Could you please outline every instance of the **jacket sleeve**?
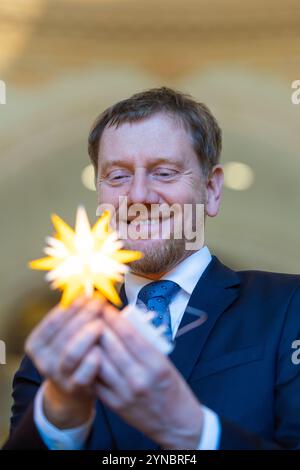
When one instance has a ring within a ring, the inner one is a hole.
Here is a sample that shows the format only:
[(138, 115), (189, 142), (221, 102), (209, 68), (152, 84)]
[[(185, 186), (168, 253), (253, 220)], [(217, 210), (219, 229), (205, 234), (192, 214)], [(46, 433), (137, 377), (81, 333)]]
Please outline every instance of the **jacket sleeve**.
[(276, 364), (274, 373), (275, 377), (275, 383), (274, 396), (275, 400), (274, 419), (275, 426), (274, 437), (271, 441), (263, 439), (259, 435), (245, 431), (239, 426), (229, 422), (221, 418), (222, 433), (220, 443), (220, 449), (229, 450), (227, 449), (245, 450), (249, 449), (266, 450), (300, 450), (300, 365), (293, 359), (295, 351), (293, 348), (293, 343), (300, 340), (300, 287), (295, 289), (288, 302), (280, 335), (276, 360)]
[(47, 449), (40, 436), (34, 423), (33, 414), (33, 406), (34, 398), (39, 387), (41, 385), (42, 379), (37, 370), (26, 355), (22, 361), (19, 369), (14, 376), (13, 385), (13, 391), (12, 395), (13, 399), (12, 414), (10, 422), (10, 430), (9, 437), (3, 448), (5, 450), (22, 450), (28, 449), (45, 450)]
[[(34, 402), (35, 396), (43, 380), (35, 367), (29, 358), (25, 356), (22, 361), (19, 369), (14, 376), (13, 385), (13, 403), (9, 437), (7, 441), (3, 446), (3, 450), (48, 450), (41, 437), (34, 422)], [(96, 417), (89, 436), (86, 443), (86, 449), (91, 449), (95, 448), (105, 450), (109, 450), (115, 447), (114, 441), (103, 405), (98, 400), (96, 410)], [(97, 431), (101, 428), (101, 432)]]

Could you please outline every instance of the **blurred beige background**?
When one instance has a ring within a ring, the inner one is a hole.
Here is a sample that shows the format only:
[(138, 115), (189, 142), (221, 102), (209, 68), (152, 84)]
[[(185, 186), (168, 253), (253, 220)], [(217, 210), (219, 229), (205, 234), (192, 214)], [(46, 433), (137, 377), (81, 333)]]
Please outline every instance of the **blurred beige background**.
[(248, 166), (226, 166), (227, 180), (222, 211), (218, 218), (210, 221), (206, 237), (209, 247), (224, 261), (237, 268), (250, 268), (299, 273), (299, 238), (300, 220), (298, 212), (300, 159), (300, 107), (291, 103), (291, 82), (300, 78), (300, 3), (296, 0), (255, 0), (244, 2), (237, 0), (62, 0), (0, 0), (0, 79), (6, 82), (6, 105), (0, 105), (0, 192), (1, 226), (0, 340), (6, 341), (7, 365), (0, 365), (0, 444), (5, 438), (8, 428), (12, 376), (18, 365), (25, 337), (33, 326), (57, 300), (44, 283), (42, 274), (28, 270), (27, 261), (41, 255), (45, 236), (51, 232), (50, 213), (55, 211), (73, 225), (76, 206), (81, 202), (87, 207), (91, 220), (95, 221), (96, 195), (82, 183), (82, 173), (88, 162), (86, 141), (91, 122), (105, 107), (140, 90), (155, 86), (168, 85), (187, 92), (207, 104), (213, 110), (224, 131), (223, 163), (238, 162)]

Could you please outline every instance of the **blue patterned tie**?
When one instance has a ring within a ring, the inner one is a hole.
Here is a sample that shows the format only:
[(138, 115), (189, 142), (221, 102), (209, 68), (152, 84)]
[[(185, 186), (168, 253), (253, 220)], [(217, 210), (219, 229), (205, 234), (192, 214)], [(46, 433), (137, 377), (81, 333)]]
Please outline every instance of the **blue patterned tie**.
[(148, 310), (156, 312), (158, 314), (153, 318), (152, 322), (155, 326), (166, 325), (166, 331), (164, 335), (168, 340), (172, 341), (172, 332), (169, 305), (172, 299), (175, 295), (180, 289), (179, 285), (172, 281), (166, 280), (162, 280), (153, 282), (152, 282), (144, 286), (140, 291), (138, 295), (138, 299), (142, 301), (146, 306)]

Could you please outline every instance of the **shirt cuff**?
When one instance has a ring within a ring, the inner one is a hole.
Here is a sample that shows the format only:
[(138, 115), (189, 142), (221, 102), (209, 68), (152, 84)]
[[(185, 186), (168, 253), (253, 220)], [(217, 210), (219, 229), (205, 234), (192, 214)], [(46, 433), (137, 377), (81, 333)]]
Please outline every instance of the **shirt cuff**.
[(41, 437), (45, 445), (51, 450), (80, 450), (83, 448), (93, 423), (95, 415), (95, 410), (90, 419), (82, 425), (74, 428), (61, 430), (57, 428), (49, 422), (45, 416), (43, 409), (44, 385), (42, 385), (36, 395), (34, 402), (34, 422)]
[(203, 415), (203, 428), (200, 441), (199, 443), (198, 450), (218, 450), (221, 436), (221, 423), (219, 418), (217, 414), (210, 409), (202, 405)]

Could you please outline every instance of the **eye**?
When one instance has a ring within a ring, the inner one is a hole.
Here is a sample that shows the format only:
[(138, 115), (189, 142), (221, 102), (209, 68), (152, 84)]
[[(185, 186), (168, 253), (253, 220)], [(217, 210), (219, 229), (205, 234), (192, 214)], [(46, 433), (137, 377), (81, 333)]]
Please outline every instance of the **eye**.
[(176, 170), (168, 168), (156, 168), (153, 173), (154, 177), (163, 180), (167, 180), (172, 179), (176, 176), (178, 172)]
[(127, 170), (119, 169), (118, 169), (110, 172), (105, 178), (105, 180), (112, 184), (121, 184), (125, 182), (129, 179), (131, 175), (130, 174)]

